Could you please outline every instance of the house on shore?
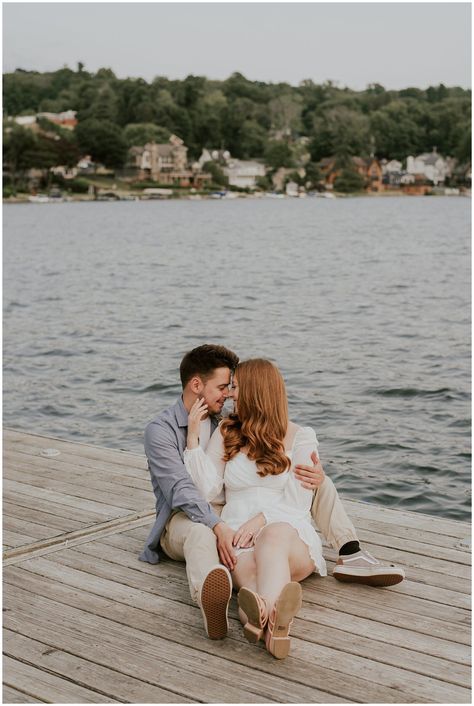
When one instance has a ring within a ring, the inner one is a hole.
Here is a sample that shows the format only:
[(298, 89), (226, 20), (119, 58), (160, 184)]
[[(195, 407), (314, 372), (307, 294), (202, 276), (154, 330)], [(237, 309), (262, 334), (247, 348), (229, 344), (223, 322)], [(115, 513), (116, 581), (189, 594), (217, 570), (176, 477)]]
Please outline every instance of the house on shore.
[(41, 112), (36, 114), (24, 116), (18, 116), (13, 118), (14, 122), (21, 126), (35, 131), (39, 131), (38, 120), (42, 118), (63, 128), (74, 130), (77, 125), (76, 111), (68, 110), (59, 113), (45, 112)]
[(431, 153), (424, 153), (415, 157), (410, 154), (407, 158), (407, 165), (406, 170), (408, 174), (419, 175), (423, 175), (425, 179), (434, 185), (443, 184), (446, 178), (451, 175), (452, 169), (452, 163), (438, 154), (435, 146)]
[(200, 169), (202, 170), (203, 166), (208, 162), (216, 162), (220, 166), (225, 166), (231, 158), (231, 153), (227, 150), (217, 149), (203, 148), (201, 155), (197, 161)]
[[(370, 192), (380, 192), (384, 190), (382, 165), (375, 157), (363, 158), (354, 156), (349, 163), (348, 168), (353, 170), (364, 179), (366, 190)], [(323, 158), (318, 164), (322, 173), (326, 188), (330, 190), (334, 188), (334, 182), (343, 173), (343, 168), (338, 166), (336, 157)]]
[(385, 190), (399, 190), (401, 183), (401, 179), (404, 173), (402, 162), (395, 159), (389, 160), (383, 158), (380, 162), (382, 173), (382, 181)]
[(134, 146), (129, 149), (127, 166), (122, 171), (123, 178), (134, 179), (141, 181), (151, 180), (164, 185), (187, 187), (192, 187), (200, 189), (207, 185), (211, 180), (211, 175), (202, 171), (201, 163), (196, 162), (190, 167), (187, 157), (188, 149), (181, 138), (172, 135), (167, 143), (162, 144), (153, 142), (148, 143), (142, 146)]
[(193, 171), (188, 168), (187, 155), (188, 149), (179, 137), (172, 135), (168, 143), (162, 144), (150, 142), (142, 146), (134, 146), (129, 149), (127, 165), (125, 171), (127, 176), (141, 180), (150, 180), (165, 184), (184, 186), (191, 186), (193, 181)]
[(231, 159), (223, 168), (223, 172), (228, 178), (229, 186), (234, 186), (238, 188), (256, 189), (257, 185), (257, 178), (265, 176), (266, 170), (264, 165), (254, 160), (247, 160)]

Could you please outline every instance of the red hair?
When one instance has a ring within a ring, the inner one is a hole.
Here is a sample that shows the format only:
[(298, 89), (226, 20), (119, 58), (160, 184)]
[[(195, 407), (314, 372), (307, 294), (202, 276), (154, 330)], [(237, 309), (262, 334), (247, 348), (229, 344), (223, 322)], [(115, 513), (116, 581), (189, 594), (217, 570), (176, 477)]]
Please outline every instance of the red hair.
[(244, 447), (248, 458), (256, 462), (259, 476), (275, 475), (285, 472), (292, 465), (285, 452), (284, 441), (288, 427), (288, 407), (285, 383), (277, 367), (267, 359), (252, 359), (239, 364), (235, 371), (238, 381), (239, 389), (236, 414), (232, 414), (221, 423), (224, 445), (224, 461), (233, 459)]

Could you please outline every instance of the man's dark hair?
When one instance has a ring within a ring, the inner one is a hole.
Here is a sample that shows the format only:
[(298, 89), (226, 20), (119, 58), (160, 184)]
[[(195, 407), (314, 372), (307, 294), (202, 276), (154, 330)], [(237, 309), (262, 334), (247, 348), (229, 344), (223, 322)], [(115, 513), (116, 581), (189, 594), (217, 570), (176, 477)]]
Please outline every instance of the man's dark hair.
[(214, 371), (218, 368), (226, 367), (233, 371), (239, 362), (238, 356), (226, 347), (220, 345), (208, 344), (204, 344), (186, 353), (180, 364), (180, 376), (183, 389), (190, 380), (197, 374), (204, 382), (213, 375)]

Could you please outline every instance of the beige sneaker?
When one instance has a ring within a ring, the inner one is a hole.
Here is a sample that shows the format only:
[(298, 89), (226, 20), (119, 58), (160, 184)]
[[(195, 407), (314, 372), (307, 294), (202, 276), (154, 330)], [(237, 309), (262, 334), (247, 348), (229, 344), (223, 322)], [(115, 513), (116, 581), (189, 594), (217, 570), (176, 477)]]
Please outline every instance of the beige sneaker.
[(205, 629), (209, 638), (214, 640), (223, 638), (227, 635), (228, 629), (228, 608), (232, 592), (232, 580), (228, 569), (222, 565), (218, 565), (209, 571), (202, 585), (198, 600), (203, 616)]
[(403, 569), (392, 564), (388, 565), (382, 563), (373, 557), (369, 552), (362, 550), (350, 555), (343, 555), (339, 556), (332, 574), (337, 580), (345, 582), (353, 582), (382, 587), (394, 585), (400, 583), (405, 577), (405, 573)]

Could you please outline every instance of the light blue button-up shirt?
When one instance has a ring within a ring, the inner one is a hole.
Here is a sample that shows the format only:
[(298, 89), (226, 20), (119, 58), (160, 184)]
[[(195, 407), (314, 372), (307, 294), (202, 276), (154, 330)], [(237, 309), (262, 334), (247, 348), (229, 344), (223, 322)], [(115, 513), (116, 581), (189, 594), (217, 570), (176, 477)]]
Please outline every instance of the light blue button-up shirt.
[[(181, 397), (175, 404), (158, 415), (145, 429), (145, 448), (152, 485), (156, 500), (156, 520), (146, 541), (144, 549), (139, 559), (154, 564), (159, 562), (159, 544), (161, 535), (172, 511), (176, 509), (182, 510), (192, 521), (199, 522), (213, 528), (220, 520), (211, 507), (202, 497), (192, 480), (185, 466), (183, 458), (187, 437), (188, 414)], [(217, 420), (211, 417), (211, 435), (217, 426)]]

